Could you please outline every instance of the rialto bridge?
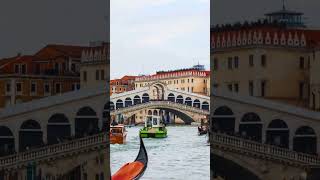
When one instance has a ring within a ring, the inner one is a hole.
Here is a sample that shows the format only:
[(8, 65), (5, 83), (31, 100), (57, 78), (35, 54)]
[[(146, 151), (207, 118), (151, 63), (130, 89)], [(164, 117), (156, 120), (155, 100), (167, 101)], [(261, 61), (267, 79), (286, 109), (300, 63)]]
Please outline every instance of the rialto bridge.
[[(192, 122), (199, 122), (202, 120), (206, 120), (209, 114), (210, 104), (210, 97), (194, 93), (173, 89), (168, 88), (164, 83), (156, 82), (146, 87), (135, 90), (117, 94), (112, 95), (110, 99), (110, 115), (117, 115), (121, 114), (125, 117), (124, 119), (135, 116), (140, 113), (145, 111), (144, 115), (158, 115), (163, 116), (166, 120), (170, 119), (171, 115), (173, 114), (181, 119), (184, 123), (189, 124)], [(140, 123), (145, 120), (143, 119), (137, 119), (134, 121)]]
[(211, 157), (213, 164), (211, 169), (213, 174), (228, 179), (233, 179), (239, 177), (246, 177), (246, 179), (319, 179), (320, 157), (320, 113), (297, 107), (256, 97), (246, 97), (229, 94), (212, 94), (214, 102), (211, 107), (210, 126)]
[[(104, 85), (100, 87), (93, 89), (83, 89), (76, 91), (19, 104), (7, 108), (0, 111), (0, 178), (9, 179), (24, 179), (26, 172), (26, 166), (30, 163), (41, 164), (42, 169), (37, 169), (41, 176), (60, 177), (65, 173), (77, 173), (81, 172), (81, 176), (86, 176), (90, 179), (96, 175), (103, 176), (105, 180), (110, 176), (103, 172), (109, 168), (108, 156), (107, 136), (105, 132), (109, 125), (108, 92)], [(90, 169), (95, 162), (97, 157), (101, 155), (100, 161), (105, 163), (97, 168)], [(82, 172), (85, 168), (87, 172)], [(80, 167), (80, 169), (75, 168)]]

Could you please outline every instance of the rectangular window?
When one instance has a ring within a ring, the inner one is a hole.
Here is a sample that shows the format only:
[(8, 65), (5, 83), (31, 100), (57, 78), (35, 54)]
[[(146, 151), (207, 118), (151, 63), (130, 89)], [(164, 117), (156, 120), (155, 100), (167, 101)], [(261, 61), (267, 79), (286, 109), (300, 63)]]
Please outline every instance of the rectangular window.
[(191, 92), (195, 91), (194, 90), (193, 86), (192, 88), (191, 86)]
[(7, 83), (6, 84), (6, 92), (9, 93), (11, 92), (11, 83), (9, 82)]
[(261, 96), (264, 97), (265, 97), (266, 89), (266, 81), (262, 81), (261, 84)]
[(239, 85), (240, 84), (236, 83), (234, 85), (234, 91), (237, 92), (239, 91)]
[(300, 57), (300, 60), (299, 65), (300, 69), (304, 69), (305, 67), (304, 63), (305, 65), (304, 57)]
[(236, 68), (237, 69), (239, 65), (239, 58), (240, 57), (236, 56), (234, 58), (234, 68)]
[(262, 55), (261, 58), (261, 65), (262, 67), (266, 67), (266, 55)]
[(228, 59), (228, 69), (232, 69), (232, 58), (230, 56)]
[(99, 80), (99, 74), (100, 76), (99, 70), (96, 70), (96, 80)]
[(71, 90), (74, 91), (76, 87), (75, 84), (72, 84), (71, 86)]
[(101, 70), (100, 73), (101, 79), (100, 77), (101, 80), (105, 80), (105, 75), (104, 70)]
[(213, 65), (213, 70), (218, 70), (218, 59), (216, 58), (214, 58)]
[(20, 72), (20, 66), (17, 64), (15, 64), (15, 73), (19, 74)]
[(232, 92), (233, 89), (232, 84), (228, 84), (227, 86), (229, 91)]
[(55, 93), (61, 93), (61, 84), (60, 83), (56, 83), (55, 88)]
[(253, 81), (249, 81), (249, 95), (252, 96), (254, 95), (254, 86)]
[(80, 88), (80, 84), (78, 82), (76, 85), (76, 89), (79, 90)]
[(300, 99), (303, 99), (304, 93), (304, 84), (305, 83), (301, 82), (299, 84), (299, 95)]
[(26, 74), (26, 64), (22, 64), (21, 67), (21, 74)]
[(254, 66), (254, 55), (250, 54), (252, 55), (249, 55), (249, 66), (252, 67)]
[(87, 81), (87, 72), (85, 71), (83, 71), (83, 81)]
[(33, 82), (31, 84), (30, 92), (34, 94), (35, 92), (36, 94), (36, 84), (37, 83)]
[(49, 83), (45, 83), (44, 88), (44, 93), (46, 94), (50, 93), (50, 87)]
[(16, 91), (17, 93), (21, 93), (22, 91), (22, 85), (19, 81), (17, 84), (16, 82)]

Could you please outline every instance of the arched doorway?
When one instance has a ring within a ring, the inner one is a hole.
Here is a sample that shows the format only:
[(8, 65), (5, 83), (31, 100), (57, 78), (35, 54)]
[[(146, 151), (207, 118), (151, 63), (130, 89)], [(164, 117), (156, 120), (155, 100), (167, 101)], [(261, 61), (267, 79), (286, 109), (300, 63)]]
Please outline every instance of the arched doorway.
[(134, 105), (141, 104), (141, 100), (140, 96), (136, 95), (134, 98)]
[(179, 95), (178, 94), (176, 101), (176, 103), (183, 104), (184, 103), (183, 100), (184, 102), (183, 96)]
[(192, 99), (189, 97), (188, 96), (185, 100), (185, 104), (189, 106), (192, 106)]
[(168, 95), (168, 101), (175, 102), (175, 95), (171, 93)]
[(115, 106), (113, 102), (111, 100), (110, 103), (110, 111), (113, 111), (115, 108)]
[(193, 107), (200, 108), (201, 106), (200, 100), (196, 99), (195, 99), (193, 103)]
[(119, 109), (124, 107), (123, 102), (121, 99), (118, 99), (116, 102), (116, 109)]
[(214, 111), (214, 112), (212, 120), (214, 122), (211, 122), (212, 127), (211, 127), (213, 131), (217, 131), (225, 133), (234, 133), (235, 125), (235, 119), (234, 114), (230, 108), (226, 106), (222, 106), (218, 108)]
[(88, 135), (92, 135), (98, 132), (99, 132), (98, 120), (96, 112), (90, 107), (87, 106), (82, 108), (77, 112), (77, 116), (75, 119), (75, 136), (78, 137), (84, 137)]
[(293, 150), (299, 152), (307, 153), (312, 154), (316, 154), (317, 152), (317, 138), (314, 129), (308, 126), (304, 126), (300, 127), (296, 130), (295, 135), (293, 141)]
[(133, 106), (132, 105), (132, 99), (129, 97), (128, 96), (125, 100), (125, 107)]
[(164, 87), (163, 85), (159, 83), (156, 83), (151, 86), (152, 95), (152, 99), (157, 100), (163, 100), (164, 98)]
[(239, 129), (240, 135), (249, 139), (252, 140), (260, 142), (262, 141), (262, 123), (260, 118), (256, 113), (250, 112), (251, 113), (246, 113), (242, 118), (240, 122)]
[(201, 109), (205, 110), (209, 110), (210, 106), (209, 108), (209, 103), (205, 101), (202, 103), (202, 108)]
[(13, 154), (15, 151), (15, 144), (14, 140), (15, 140), (12, 132), (8, 127), (4, 126), (0, 126), (0, 156), (4, 156), (6, 155)]
[(284, 121), (279, 119), (274, 119), (276, 120), (272, 120), (268, 126), (267, 130), (266, 131), (266, 143), (282, 147), (287, 148), (289, 147), (289, 129), (287, 125)]
[(71, 127), (68, 118), (63, 114), (57, 113), (59, 114), (56, 114), (52, 115), (48, 121), (47, 128), (47, 138), (48, 144), (53, 144), (58, 143), (64, 141), (62, 140), (71, 136)]
[(38, 147), (43, 145), (43, 132), (42, 132), (40, 124), (36, 121), (34, 120), (28, 120), (23, 122), (20, 128), (19, 135), (19, 150), (22, 151), (26, 150), (33, 147)]
[(146, 103), (149, 102), (149, 94), (145, 93), (142, 95), (142, 103)]
[(148, 110), (148, 115), (152, 115), (153, 114), (152, 110)]

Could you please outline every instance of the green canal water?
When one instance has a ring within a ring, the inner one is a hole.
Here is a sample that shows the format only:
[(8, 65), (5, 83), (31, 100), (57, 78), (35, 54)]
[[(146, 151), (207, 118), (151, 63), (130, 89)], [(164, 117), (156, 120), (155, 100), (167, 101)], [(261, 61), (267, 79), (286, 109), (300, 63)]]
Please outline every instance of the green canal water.
[[(144, 141), (148, 154), (149, 161), (147, 169), (141, 180), (209, 180), (210, 176), (210, 146), (208, 146), (207, 141), (208, 137), (206, 135), (202, 136), (198, 136), (196, 126), (168, 126), (168, 137), (161, 139), (145, 138)], [(123, 145), (115, 144), (110, 145), (111, 147), (111, 171), (113, 175), (123, 164), (134, 161), (139, 151), (139, 142), (138, 133), (141, 126), (127, 128), (128, 133), (127, 136), (127, 143)]]

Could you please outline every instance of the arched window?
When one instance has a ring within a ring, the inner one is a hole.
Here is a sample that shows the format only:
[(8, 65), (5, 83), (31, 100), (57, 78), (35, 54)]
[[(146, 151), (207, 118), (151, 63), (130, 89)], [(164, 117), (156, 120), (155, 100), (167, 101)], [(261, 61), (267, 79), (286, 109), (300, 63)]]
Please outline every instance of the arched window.
[(315, 132), (314, 129), (308, 126), (301, 126), (296, 130), (293, 142), (293, 147), (294, 151), (295, 151), (312, 154), (316, 154), (317, 152), (317, 137)]
[(132, 105), (132, 99), (129, 97), (128, 96), (125, 100), (125, 107), (133, 106)]
[(183, 104), (183, 100), (184, 102), (183, 97), (184, 96), (179, 95), (178, 94), (176, 101), (176, 103)]
[(282, 147), (287, 148), (289, 147), (289, 130), (287, 125), (284, 121), (279, 119), (274, 119), (276, 120), (272, 120), (269, 124), (266, 133), (266, 143)]
[(185, 104), (189, 106), (192, 106), (192, 99), (189, 97), (188, 96), (185, 100)]
[(43, 145), (43, 135), (40, 124), (37, 121), (33, 120), (26, 120), (28, 121), (24, 121), (20, 128), (19, 135), (19, 147), (20, 151), (23, 151), (33, 147), (39, 147)]
[(71, 135), (71, 127), (68, 118), (63, 114), (58, 113), (51, 116), (48, 121), (47, 128), (47, 138), (48, 144), (53, 144), (61, 142), (65, 139), (69, 138)]
[(170, 93), (168, 96), (168, 101), (175, 102), (175, 98), (174, 94)]
[(214, 111), (214, 113), (211, 124), (212, 124), (212, 130), (226, 133), (234, 133), (235, 125), (235, 119), (234, 115), (232, 111), (229, 107), (225, 106), (221, 106)]
[(119, 109), (124, 107), (123, 102), (121, 99), (118, 99), (116, 102), (116, 109)]
[(201, 106), (200, 100), (196, 99), (195, 99), (193, 103), (193, 107), (200, 108)]
[(241, 120), (239, 127), (239, 131), (241, 135), (242, 136), (249, 139), (261, 142), (262, 140), (262, 123), (260, 117), (255, 113), (252, 112), (244, 114)]
[(98, 120), (97, 114), (92, 108), (87, 106), (80, 109), (79, 110), (75, 119), (75, 133), (76, 137), (83, 137), (88, 135), (92, 135), (99, 132)]
[(141, 104), (141, 100), (140, 96), (136, 95), (134, 98), (134, 105)]
[(15, 151), (15, 139), (12, 132), (8, 127), (4, 126), (0, 126), (0, 156), (5, 156), (11, 154), (13, 154)]
[(205, 110), (209, 110), (210, 106), (209, 108), (209, 103), (205, 101), (202, 103), (202, 109)]
[(142, 103), (146, 103), (149, 102), (149, 94), (145, 93), (142, 95)]

